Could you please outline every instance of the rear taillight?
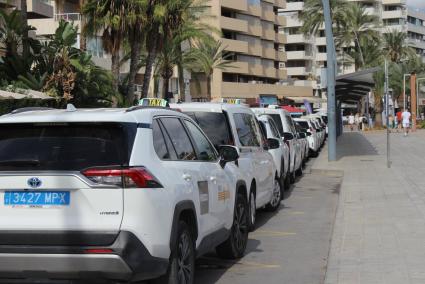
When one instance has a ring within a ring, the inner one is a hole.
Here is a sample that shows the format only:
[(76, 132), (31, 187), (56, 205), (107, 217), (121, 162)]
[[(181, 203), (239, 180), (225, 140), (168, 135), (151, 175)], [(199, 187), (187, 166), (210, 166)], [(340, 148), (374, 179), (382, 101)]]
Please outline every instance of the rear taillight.
[(162, 188), (162, 186), (156, 178), (146, 169), (142, 167), (136, 167), (134, 168), (106, 169), (104, 168), (94, 168), (83, 171), (83, 175), (92, 181), (98, 184), (111, 185), (127, 188)]
[(110, 254), (114, 252), (112, 249), (98, 248), (96, 249), (88, 249), (84, 250), (84, 253), (91, 254)]

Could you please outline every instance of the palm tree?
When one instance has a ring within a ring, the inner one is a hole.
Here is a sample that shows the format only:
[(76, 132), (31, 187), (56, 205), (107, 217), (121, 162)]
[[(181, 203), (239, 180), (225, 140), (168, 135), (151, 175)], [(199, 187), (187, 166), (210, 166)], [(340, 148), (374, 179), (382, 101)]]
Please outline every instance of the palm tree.
[[(29, 54), (29, 50), (30, 48), (28, 42), (28, 29), (25, 29), (22, 36), (23, 38), (22, 42), (23, 54), (24, 56), (28, 56)], [(27, 0), (21, 0), (21, 13), (22, 23), (26, 26), (28, 26), (27, 9)]]
[(399, 63), (404, 59), (411, 58), (415, 56), (415, 52), (412, 48), (407, 45), (407, 34), (403, 32), (395, 31), (383, 34), (383, 47), (384, 53), (392, 62)]
[[(83, 32), (80, 36), (80, 49), (84, 51), (86, 51), (87, 47), (87, 39), (84, 33)], [(81, 28), (83, 31), (86, 24), (85, 21), (85, 17), (81, 17)], [(84, 7), (86, 1), (84, 0), (79, 0), (79, 4), (80, 10)]]
[[(303, 23), (301, 30), (304, 34), (309, 35), (317, 35), (324, 22), (324, 13), (323, 9), (322, 0), (306, 0), (304, 3), (304, 8), (300, 15), (300, 19)], [(338, 31), (343, 23), (344, 15), (348, 4), (346, 0), (330, 0), (331, 13), (333, 22), (337, 30)]]
[(226, 70), (224, 69), (232, 67), (232, 62), (226, 59), (230, 54), (224, 51), (224, 47), (220, 41), (214, 42), (203, 41), (197, 44), (194, 49), (189, 52), (187, 56), (186, 61), (191, 71), (197, 74), (201, 73), (205, 75), (207, 85), (207, 89), (208, 99), (211, 99), (212, 90), (211, 89), (211, 84), (213, 77), (214, 70), (217, 69)]
[(120, 71), (120, 53), (125, 37), (128, 28), (126, 20), (127, 20), (128, 8), (127, 1), (123, 0), (108, 0), (104, 1), (88, 0), (83, 9), (83, 14), (86, 20), (86, 24), (84, 27), (84, 31), (85, 35), (95, 37), (99, 31), (103, 32), (102, 37), (102, 41), (103, 47), (107, 53), (111, 54), (111, 68), (113, 76), (113, 83), (114, 89), (118, 94)]
[[(356, 70), (365, 67), (367, 64), (362, 46), (370, 43), (368, 42), (379, 42), (379, 34), (375, 29), (378, 25), (379, 18), (374, 15), (370, 15), (366, 13), (365, 8), (358, 4), (353, 3), (349, 3), (341, 14), (342, 20), (340, 28), (336, 35), (337, 39), (338, 47), (342, 48), (346, 47), (346, 49), (353, 49), (352, 54), (357, 53), (354, 57)], [(351, 48), (352, 42), (355, 45)]]

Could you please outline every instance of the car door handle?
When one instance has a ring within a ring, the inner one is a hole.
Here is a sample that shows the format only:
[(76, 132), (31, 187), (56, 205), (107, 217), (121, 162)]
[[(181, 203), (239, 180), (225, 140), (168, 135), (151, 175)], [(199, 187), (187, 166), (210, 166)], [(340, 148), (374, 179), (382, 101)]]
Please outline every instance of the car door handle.
[(217, 178), (213, 176), (212, 177), (211, 175), (210, 180), (213, 184), (217, 184)]
[(182, 177), (184, 180), (188, 182), (192, 180), (192, 176), (188, 174), (183, 174)]

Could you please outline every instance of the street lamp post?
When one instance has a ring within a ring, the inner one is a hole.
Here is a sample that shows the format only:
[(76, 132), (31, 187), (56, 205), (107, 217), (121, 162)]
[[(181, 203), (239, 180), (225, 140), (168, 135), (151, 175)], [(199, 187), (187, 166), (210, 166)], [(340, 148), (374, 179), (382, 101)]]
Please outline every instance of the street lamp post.
[(406, 109), (406, 86), (405, 81), (406, 83), (406, 77), (410, 77), (412, 75), (410, 74), (403, 74), (403, 105), (404, 109), (402, 110)]
[(384, 66), (385, 76), (384, 92), (385, 102), (385, 115), (387, 135), (387, 168), (391, 168), (390, 146), (390, 138), (389, 119), (389, 86), (388, 67), (388, 63), (386, 59), (385, 60), (385, 68)]

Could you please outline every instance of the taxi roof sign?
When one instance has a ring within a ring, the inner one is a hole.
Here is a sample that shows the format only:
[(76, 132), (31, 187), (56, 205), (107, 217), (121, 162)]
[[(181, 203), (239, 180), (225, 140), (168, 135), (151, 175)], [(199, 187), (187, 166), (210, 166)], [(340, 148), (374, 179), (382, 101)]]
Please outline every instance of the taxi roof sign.
[(169, 107), (169, 106), (168, 102), (164, 99), (154, 98), (144, 98), (139, 100), (139, 106), (154, 107)]
[(238, 105), (242, 104), (242, 100), (240, 99), (234, 99), (226, 98), (222, 98), (221, 101), (222, 103), (233, 104), (238, 104)]

